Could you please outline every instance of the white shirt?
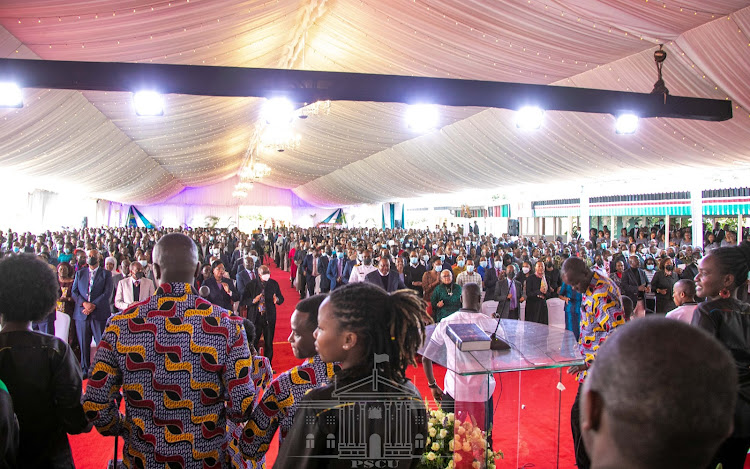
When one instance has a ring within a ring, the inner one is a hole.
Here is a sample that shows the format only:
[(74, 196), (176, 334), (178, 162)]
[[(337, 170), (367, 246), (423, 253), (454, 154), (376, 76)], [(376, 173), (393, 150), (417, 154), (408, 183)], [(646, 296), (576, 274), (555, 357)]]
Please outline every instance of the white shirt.
[(449, 324), (464, 324), (475, 323), (489, 335), (497, 328), (497, 321), (480, 313), (461, 309), (440, 321), (436, 326), (430, 341), (438, 345), (447, 347), (447, 368), (444, 380), (444, 391), (457, 401), (472, 402), (485, 402), (495, 390), (495, 381), (492, 374), (483, 374), (467, 376), (458, 375), (454, 372), (456, 360), (456, 353), (468, 353), (458, 351), (448, 337), (446, 329)]
[(666, 314), (667, 319), (668, 318), (680, 320), (689, 324), (693, 322), (692, 321), (697, 304), (693, 303), (694, 304), (685, 304), (681, 306), (674, 309)]
[(353, 268), (349, 279), (349, 283), (364, 282), (366, 275), (378, 269), (372, 265), (362, 265), (358, 265)]

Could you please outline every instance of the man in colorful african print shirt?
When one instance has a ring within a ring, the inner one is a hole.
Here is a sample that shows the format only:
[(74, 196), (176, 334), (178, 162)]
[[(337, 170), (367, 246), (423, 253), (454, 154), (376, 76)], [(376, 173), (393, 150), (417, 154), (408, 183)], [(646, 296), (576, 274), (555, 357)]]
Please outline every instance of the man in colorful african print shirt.
[(586, 452), (581, 434), (579, 418), (580, 409), (579, 404), (582, 384), (586, 377), (600, 347), (615, 328), (625, 323), (625, 318), (620, 297), (620, 291), (616, 284), (603, 272), (589, 269), (581, 258), (568, 258), (562, 266), (562, 280), (582, 295), (581, 310), (579, 348), (585, 361), (583, 365), (571, 367), (567, 373), (578, 375), (579, 387), (571, 412), (571, 425), (577, 465), (579, 469), (588, 469), (590, 465), (590, 460)]
[[(226, 418), (238, 422), (246, 420), (252, 410), (255, 388), (251, 379), (252, 362), (241, 319), (231, 318), (229, 312), (213, 305), (195, 294), (190, 284), (201, 268), (195, 244), (186, 236), (175, 233), (163, 237), (153, 250), (155, 274), (161, 285), (152, 297), (111, 318), (97, 352), (84, 399), (84, 411), (102, 435), (121, 435), (124, 439), (123, 458), (128, 467), (160, 468), (169, 467), (179, 468), (230, 467), (226, 455), (230, 435), (226, 434)], [(121, 386), (126, 399), (126, 416), (119, 413), (118, 404)]]
[(303, 363), (279, 375), (264, 391), (261, 401), (255, 408), (250, 419), (246, 425), (240, 445), (241, 451), (250, 462), (250, 467), (260, 467), (275, 433), (278, 428), (280, 444), (291, 428), (300, 399), (311, 389), (329, 384), (332, 380), (335, 372), (339, 370), (338, 364), (324, 363), (315, 350), (313, 333), (317, 327), (318, 308), (327, 295), (315, 295), (299, 302), (291, 318), (291, 333), (288, 339), (291, 345), (295, 357), (306, 359)]

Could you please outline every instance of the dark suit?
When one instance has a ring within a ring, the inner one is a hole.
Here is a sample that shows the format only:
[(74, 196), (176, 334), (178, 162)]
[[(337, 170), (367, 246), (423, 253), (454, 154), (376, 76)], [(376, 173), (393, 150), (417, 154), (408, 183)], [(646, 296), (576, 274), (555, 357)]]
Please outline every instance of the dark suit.
[[(90, 271), (88, 267), (80, 269), (75, 275), (72, 290), (72, 294), (75, 304), (72, 318), (75, 323), (76, 335), (80, 345), (81, 353), (80, 359), (83, 373), (87, 374), (90, 361), (90, 344), (93, 337), (97, 345), (101, 339), (107, 321), (112, 313), (110, 300), (114, 287), (111, 273), (101, 266), (96, 270), (93, 283), (89, 293)], [(83, 302), (89, 302), (95, 304), (95, 309), (88, 316), (83, 313)]]
[[(536, 322), (542, 324), (548, 324), (548, 309), (546, 301), (547, 295), (541, 292), (541, 278), (534, 274), (530, 274), (525, 283), (526, 306), (525, 321), (532, 322)], [(539, 297), (541, 294), (542, 298)]]
[(317, 269), (320, 276), (320, 287), (321, 293), (328, 293), (331, 288), (331, 283), (327, 275), (328, 266), (330, 262), (330, 258), (326, 254), (325, 256), (321, 255), (318, 260), (318, 265)]
[(507, 297), (510, 291), (510, 285), (508, 279), (498, 279), (495, 288), (494, 300), (498, 302), (496, 313), (497, 318), (508, 319), (519, 319), (520, 315), (520, 300), (523, 296), (522, 286), (520, 282), (516, 280), (514, 280), (516, 296), (516, 306), (512, 311), (510, 308), (510, 301)]
[(498, 280), (497, 270), (493, 268), (489, 267), (485, 270), (484, 281), (485, 290), (485, 294), (484, 301), (491, 301), (495, 299), (495, 291)]
[[(307, 290), (310, 296), (314, 295), (315, 283), (315, 277), (313, 274), (313, 263), (317, 262), (317, 260), (313, 254), (309, 252), (305, 257), (302, 264), (302, 268), (304, 272), (306, 283)], [(317, 273), (320, 275), (320, 272)]]
[[(346, 271), (347, 265), (349, 261), (344, 257), (340, 259), (339, 258), (331, 259), (326, 270), (326, 276), (330, 283), (330, 291), (335, 289), (342, 284), (348, 283), (348, 279), (351, 271), (351, 268), (348, 275)], [(342, 273), (341, 278), (341, 283), (337, 282), (339, 265), (341, 264)]]
[[(273, 357), (273, 343), (276, 321), (276, 304), (274, 304), (273, 296), (276, 295), (279, 304), (284, 303), (284, 298), (276, 281), (271, 279), (264, 283), (257, 276), (256, 279), (248, 284), (245, 288), (245, 297), (244, 302), (248, 308), (248, 319), (254, 323), (256, 330), (255, 346), (257, 349), (261, 335), (263, 335), (265, 344), (264, 349), (264, 354), (270, 361)], [(265, 302), (264, 303), (265, 311), (262, 315), (257, 304), (253, 303), (254, 298), (262, 292), (264, 293)]]
[(423, 264), (419, 263), (415, 266), (409, 265), (404, 268), (405, 276), (405, 282), (406, 287), (411, 289), (417, 292), (420, 297), (424, 295), (422, 287), (413, 285), (413, 282), (421, 282), (423, 276), (426, 271), (426, 267)]
[(638, 291), (638, 287), (647, 285), (648, 281), (644, 271), (638, 267), (637, 272), (633, 272), (633, 268), (627, 268), (623, 273), (620, 286), (621, 292), (622, 295), (627, 296), (631, 299), (634, 309), (637, 305), (638, 299), (644, 297), (643, 293)]
[(245, 296), (246, 286), (257, 278), (257, 272), (254, 268), (252, 271), (249, 271), (244, 268), (238, 272), (237, 277), (236, 287), (240, 297), (239, 300), (241, 304), (244, 304)]
[(348, 283), (348, 281), (354, 268), (356, 265), (356, 261), (354, 260), (348, 259), (350, 260), (346, 260), (346, 263), (343, 272), (342, 279), (342, 283), (344, 284)]
[(233, 302), (239, 300), (240, 296), (231, 279), (223, 278), (221, 283), (229, 286), (231, 294), (227, 294), (222, 285), (218, 284), (214, 276), (211, 276), (203, 282), (202, 286), (207, 286), (209, 289), (209, 294), (206, 298), (206, 300), (229, 311), (233, 311)]
[[(402, 281), (398, 272), (390, 269), (387, 282), (387, 288), (384, 289), (390, 293), (400, 289), (405, 289), (406, 287), (403, 281)], [(381, 277), (380, 271), (376, 270), (371, 272), (365, 276), (365, 281), (373, 284), (383, 288), (383, 283)]]

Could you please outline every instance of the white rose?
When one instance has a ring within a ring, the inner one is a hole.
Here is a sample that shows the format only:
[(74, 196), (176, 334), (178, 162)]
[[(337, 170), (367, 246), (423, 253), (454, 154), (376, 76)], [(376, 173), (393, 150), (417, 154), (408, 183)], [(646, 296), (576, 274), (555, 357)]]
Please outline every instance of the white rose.
[(440, 444), (436, 442), (434, 442), (431, 447), (432, 450), (435, 451), (439, 451), (440, 449)]
[(431, 452), (429, 452), (426, 457), (429, 461), (434, 461), (437, 457), (435, 453)]
[(446, 429), (441, 429), (440, 432), (440, 438), (444, 438), (446, 437), (448, 433)]
[(435, 437), (437, 433), (435, 428), (430, 428), (428, 431), (429, 435), (434, 438)]

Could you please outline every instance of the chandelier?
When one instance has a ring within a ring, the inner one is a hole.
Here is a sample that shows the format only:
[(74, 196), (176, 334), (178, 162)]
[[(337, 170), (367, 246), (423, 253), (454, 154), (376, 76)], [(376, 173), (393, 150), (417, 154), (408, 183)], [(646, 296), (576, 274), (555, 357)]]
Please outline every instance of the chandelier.
[(269, 175), (272, 169), (267, 165), (259, 162), (251, 161), (249, 165), (242, 169), (240, 175), (241, 179), (250, 180), (249, 183), (259, 180)]
[(293, 132), (289, 129), (267, 128), (261, 139), (260, 146), (263, 152), (268, 153), (283, 152), (287, 150), (295, 150), (299, 148), (301, 143), (301, 135)]
[(247, 197), (248, 193), (249, 192), (242, 190), (236, 189), (232, 192), (232, 196), (239, 199)]
[(330, 114), (331, 104), (331, 100), (326, 100), (324, 101), (317, 101), (311, 104), (305, 106), (299, 109), (297, 113), (298, 118), (302, 119), (306, 119), (311, 116), (326, 115)]

